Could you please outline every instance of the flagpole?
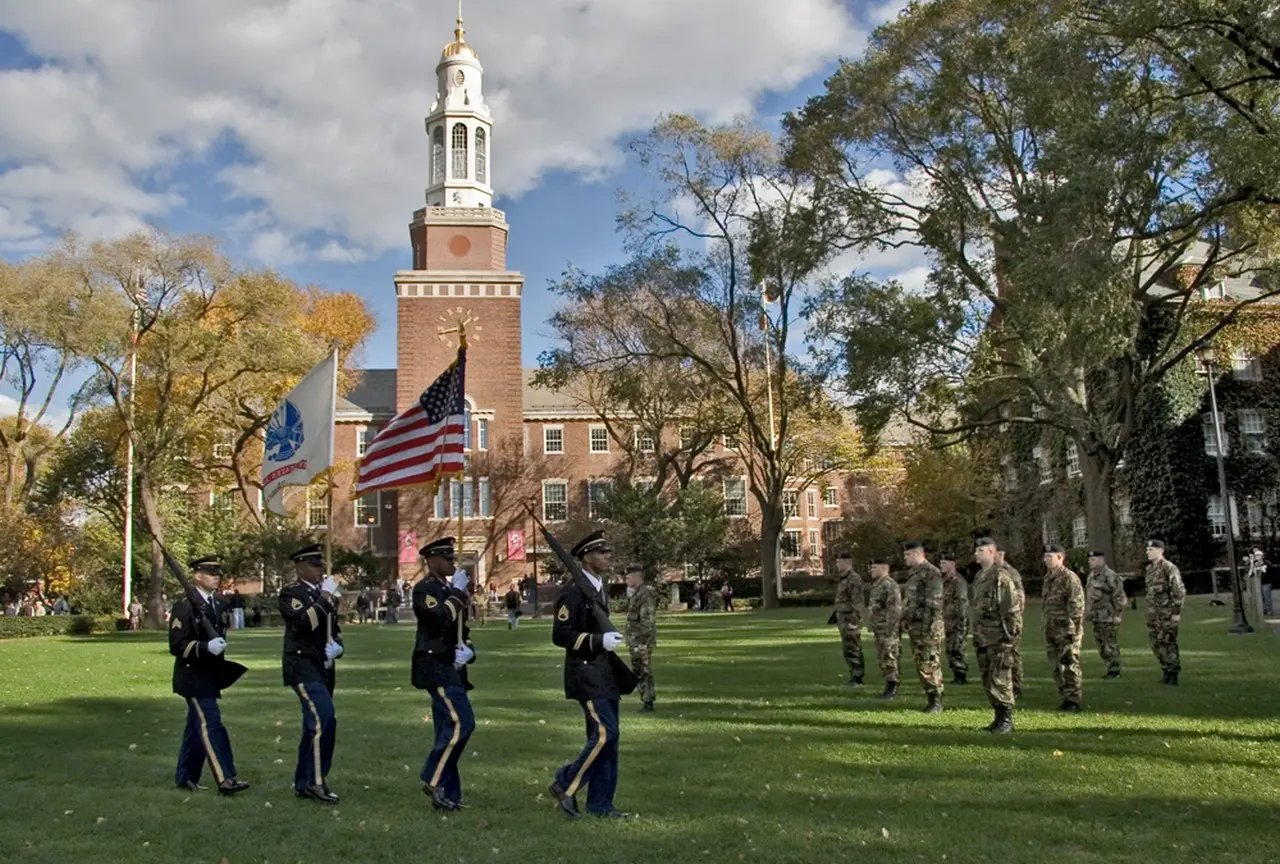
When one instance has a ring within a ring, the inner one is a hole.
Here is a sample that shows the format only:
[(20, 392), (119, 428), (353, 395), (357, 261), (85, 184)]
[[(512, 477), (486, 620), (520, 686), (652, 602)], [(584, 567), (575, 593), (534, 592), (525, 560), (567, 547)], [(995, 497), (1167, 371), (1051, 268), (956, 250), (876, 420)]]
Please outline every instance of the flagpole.
[[(465, 480), (465, 453), (464, 456), (464, 468), (457, 473), (459, 488), (458, 513), (458, 553), (462, 552), (464, 548), (464, 513), (465, 491), (462, 485)], [(459, 320), (457, 330), (459, 351), (464, 351), (467, 347), (464, 321)], [(457, 620), (456, 647), (463, 647), (463, 614), (460, 613)], [(464, 432), (464, 441), (471, 432), (467, 428)], [(465, 392), (462, 396), (465, 400)]]

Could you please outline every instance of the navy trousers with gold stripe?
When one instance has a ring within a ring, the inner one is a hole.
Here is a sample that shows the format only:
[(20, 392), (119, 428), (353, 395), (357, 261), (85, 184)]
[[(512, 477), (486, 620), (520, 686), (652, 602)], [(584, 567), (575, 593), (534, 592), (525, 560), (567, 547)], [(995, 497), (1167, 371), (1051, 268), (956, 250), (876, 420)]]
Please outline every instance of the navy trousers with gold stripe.
[(299, 790), (312, 785), (323, 785), (331, 767), (336, 738), (336, 715), (331, 695), (323, 682), (310, 681), (292, 686), (299, 697), (302, 711), (303, 730), (298, 749), (298, 759), (295, 772), (294, 789)]
[(187, 698), (187, 720), (180, 747), (175, 778), (176, 785), (183, 786), (189, 782), (198, 783), (202, 774), (204, 761), (208, 761), (216, 784), (237, 777), (228, 733), (222, 723), (217, 698)]
[(556, 775), (557, 783), (570, 795), (574, 795), (585, 785), (588, 791), (586, 810), (594, 814), (603, 814), (614, 810), (613, 799), (617, 784), (619, 725), (619, 700), (601, 700), (581, 701), (586, 721), (586, 745), (576, 760), (560, 768)]
[(420, 775), (424, 784), (442, 787), (445, 797), (454, 802), (462, 801), (462, 791), (458, 763), (475, 728), (475, 718), (466, 690), (460, 686), (428, 688), (432, 701), (433, 724), (435, 732), (433, 747), (426, 759)]

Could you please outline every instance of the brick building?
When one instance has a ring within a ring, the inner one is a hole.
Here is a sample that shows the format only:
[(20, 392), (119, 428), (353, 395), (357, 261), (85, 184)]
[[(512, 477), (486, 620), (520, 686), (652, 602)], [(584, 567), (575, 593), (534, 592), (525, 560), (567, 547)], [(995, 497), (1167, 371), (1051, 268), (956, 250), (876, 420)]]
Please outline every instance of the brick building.
[[(509, 560), (522, 542), (538, 553), (524, 505), (529, 503), (550, 524), (592, 517), (597, 484), (616, 472), (627, 454), (588, 410), (568, 394), (534, 388), (520, 362), (523, 276), (506, 265), (508, 226), (503, 211), (492, 208), (493, 123), (483, 92), (483, 69), (459, 19), (454, 40), (445, 46), (437, 69), (438, 93), (424, 124), (428, 142), (426, 206), (412, 214), (409, 233), (413, 268), (393, 274), (397, 301), (397, 369), (365, 369), (357, 385), (337, 403), (335, 494), (330, 525), (322, 487), (286, 491), (286, 506), (318, 534), (331, 529), (334, 543), (353, 548), (370, 548), (411, 581), (419, 571), (415, 549), (433, 537), (458, 533), (458, 513), (463, 514), (459, 559), (476, 573), (478, 583), (502, 586), (531, 572), (531, 560)], [(350, 498), (355, 463), (382, 424), (412, 403), (455, 356), (459, 324), (467, 333), (468, 470), (463, 480), (448, 481), (433, 498), (412, 489)], [(825, 524), (841, 517), (849, 496), (835, 483), (795, 493), (784, 540), (784, 570), (821, 571)], [(758, 525), (759, 515), (742, 472), (735, 469), (732, 441), (712, 444), (717, 463), (730, 465), (720, 478), (728, 516)], [(854, 477), (841, 482), (861, 486)]]

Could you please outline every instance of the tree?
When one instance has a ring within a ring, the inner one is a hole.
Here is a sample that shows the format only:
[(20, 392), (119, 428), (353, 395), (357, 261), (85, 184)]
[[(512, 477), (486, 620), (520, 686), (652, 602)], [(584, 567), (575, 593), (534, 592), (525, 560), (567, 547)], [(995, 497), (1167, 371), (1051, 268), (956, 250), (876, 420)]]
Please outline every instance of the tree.
[[(807, 421), (815, 429), (834, 417), (822, 393), (792, 363), (787, 349), (798, 308), (796, 297), (832, 252), (840, 214), (825, 212), (783, 161), (771, 137), (743, 124), (706, 128), (687, 116), (672, 116), (661, 119), (649, 135), (632, 145), (640, 164), (654, 182), (652, 197), (629, 199), (620, 219), (637, 259), (597, 281), (570, 274), (557, 288), (572, 307), (562, 321), (608, 308), (608, 319), (597, 315), (589, 339), (600, 339), (590, 371), (602, 375), (616, 367), (680, 368), (682, 381), (696, 382), (697, 392), (723, 401), (736, 415), (751, 492), (762, 513), (762, 569), (765, 605), (775, 605), (784, 489), (805, 487), (818, 475), (804, 467), (806, 460), (833, 465), (838, 454), (817, 447), (840, 436), (800, 434)], [(554, 368), (558, 355), (550, 354), (543, 365)], [(674, 241), (683, 241), (695, 248), (675, 249)], [(566, 353), (577, 347), (567, 340)]]
[[(864, 58), (843, 64), (823, 93), (787, 120), (790, 163), (839, 190), (851, 242), (865, 251), (909, 245), (925, 252), (933, 268), (925, 288), (916, 293), (857, 274), (832, 287), (814, 302), (815, 337), (828, 347), (825, 357), (870, 431), (896, 413), (951, 442), (1012, 423), (1057, 430), (1077, 443), (1091, 544), (1111, 552), (1114, 471), (1132, 437), (1136, 400), (1248, 306), (1280, 293), (1271, 261), (1259, 260), (1261, 237), (1246, 233), (1246, 216), (1267, 203), (1280, 182), (1275, 159), (1246, 170), (1230, 143), (1207, 133), (1195, 106), (1141, 44), (1120, 42), (1082, 17), (1082, 3), (1027, 0), (937, 0), (912, 6), (899, 20), (878, 29)], [(1203, 291), (1228, 278), (1260, 279), (1261, 288), (1196, 330), (1188, 321)], [(885, 183), (885, 168), (893, 168), (903, 183)]]
[[(72, 237), (47, 257), (48, 264), (72, 275), (77, 288), (75, 302), (83, 324), (72, 333), (71, 348), (93, 365), (95, 387), (107, 408), (119, 442), (132, 439), (137, 486), (143, 521), (153, 541), (149, 592), (151, 621), (158, 625), (163, 615), (164, 563), (160, 548), (167, 542), (161, 503), (165, 489), (202, 479), (193, 469), (193, 456), (207, 446), (209, 431), (233, 427), (232, 407), (261, 409), (324, 356), (332, 345), (305, 329), (306, 293), (272, 274), (236, 271), (208, 239), (143, 232), (115, 242), (84, 245)], [(126, 369), (133, 351), (137, 351), (137, 384), (131, 388)]]

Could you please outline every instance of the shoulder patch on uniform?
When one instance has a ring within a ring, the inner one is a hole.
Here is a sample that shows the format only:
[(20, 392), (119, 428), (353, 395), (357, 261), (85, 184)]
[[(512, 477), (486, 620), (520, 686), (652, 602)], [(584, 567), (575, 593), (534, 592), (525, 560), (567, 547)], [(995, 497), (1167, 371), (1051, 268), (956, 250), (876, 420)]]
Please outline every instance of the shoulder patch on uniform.
[(430, 609), (437, 607), (439, 602), (435, 596), (428, 594), (425, 601), (426, 608)]
[(177, 617), (173, 617), (171, 620), (171, 629), (181, 629), (182, 625), (181, 620)]
[(300, 600), (296, 598), (291, 598), (291, 608), (294, 610), (299, 610), (303, 608), (303, 604)]
[(568, 621), (570, 617), (570, 614), (567, 606), (562, 606), (557, 613), (557, 619), (562, 622)]

